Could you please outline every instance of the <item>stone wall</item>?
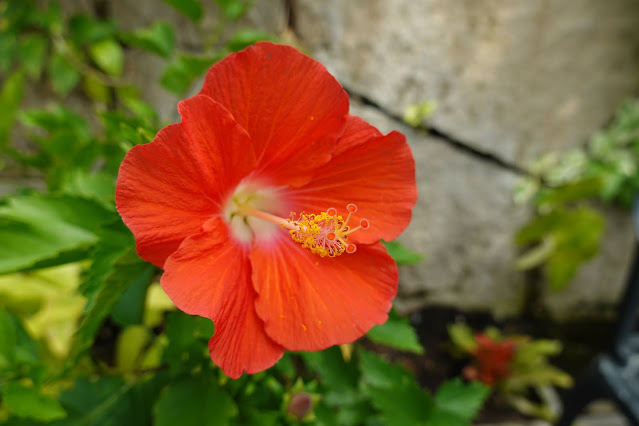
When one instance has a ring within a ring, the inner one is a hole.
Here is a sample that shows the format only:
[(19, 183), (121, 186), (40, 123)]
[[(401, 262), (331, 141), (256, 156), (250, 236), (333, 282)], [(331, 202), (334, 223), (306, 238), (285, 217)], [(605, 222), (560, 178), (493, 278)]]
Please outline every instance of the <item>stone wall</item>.
[[(572, 285), (561, 294), (548, 294), (539, 280), (517, 271), (512, 264), (517, 254), (511, 237), (530, 216), (529, 208), (512, 204), (512, 187), (535, 156), (551, 151), (562, 151), (582, 145), (592, 133), (606, 124), (624, 98), (637, 94), (639, 83), (639, 3), (634, 0), (348, 0), (259, 0), (241, 25), (262, 28), (288, 39), (325, 64), (352, 95), (352, 110), (386, 132), (397, 128), (406, 134), (415, 155), (420, 198), (414, 212), (414, 220), (401, 240), (407, 247), (426, 254), (423, 264), (401, 268), (401, 286), (396, 305), (406, 313), (434, 303), (490, 311), (500, 315), (514, 315), (533, 306), (558, 318), (597, 315), (613, 306), (624, 278), (632, 244), (631, 223), (624, 212), (607, 210), (609, 227), (602, 255), (582, 270)], [(98, 3), (125, 28), (135, 28), (160, 18), (173, 22), (179, 30), (178, 43), (182, 49), (196, 51), (202, 47), (201, 35), (168, 5), (158, 0), (66, 0), (67, 9), (93, 11)], [(158, 81), (163, 65), (161, 59), (137, 52), (127, 57), (127, 77), (141, 85), (145, 98), (154, 104), (165, 118), (175, 121), (177, 98), (147, 83)], [(407, 127), (398, 120), (406, 106), (433, 99), (439, 107), (427, 124), (434, 132), (430, 135)], [(201, 23), (204, 33), (214, 24), (207, 18)], [(214, 2), (206, 1), (209, 15), (216, 13)]]

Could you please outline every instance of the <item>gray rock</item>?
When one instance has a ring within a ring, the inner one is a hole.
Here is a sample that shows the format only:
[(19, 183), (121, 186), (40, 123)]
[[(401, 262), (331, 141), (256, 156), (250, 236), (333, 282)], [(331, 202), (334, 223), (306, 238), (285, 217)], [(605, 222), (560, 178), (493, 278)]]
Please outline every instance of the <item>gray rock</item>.
[(477, 149), (524, 167), (537, 155), (578, 146), (606, 122), (623, 99), (636, 93), (639, 88), (639, 31), (639, 3), (633, 0), (551, 0), (547, 1), (507, 0), (484, 1), (408, 0), (385, 1), (381, 0), (327, 1), (299, 0), (295, 3), (296, 30), (313, 55), (327, 66), (346, 87), (400, 115), (408, 105), (434, 99), (440, 106), (430, 121), (432, 125)]
[(405, 312), (416, 310), (428, 305), (439, 304), (465, 309), (484, 310), (500, 315), (516, 315), (521, 308), (525, 294), (523, 274), (514, 268), (515, 253), (512, 238), (516, 230), (528, 216), (527, 208), (514, 205), (511, 198), (511, 189), (518, 176), (514, 173), (494, 164), (482, 161), (440, 139), (431, 137), (390, 119), (375, 109), (352, 103), (351, 112), (364, 118), (384, 132), (397, 129), (405, 134), (413, 151), (416, 163), (416, 174), (419, 196), (411, 224), (399, 239), (406, 247), (425, 254), (425, 260), (420, 265), (400, 267), (400, 291), (395, 303), (399, 310)]

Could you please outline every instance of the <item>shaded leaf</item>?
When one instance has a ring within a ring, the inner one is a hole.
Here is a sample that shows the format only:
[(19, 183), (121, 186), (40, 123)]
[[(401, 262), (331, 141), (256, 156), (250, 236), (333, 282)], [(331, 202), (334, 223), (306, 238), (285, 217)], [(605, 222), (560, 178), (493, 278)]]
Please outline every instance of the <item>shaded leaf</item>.
[(188, 377), (182, 380), (169, 384), (164, 390), (154, 406), (153, 410), (156, 426), (173, 426), (178, 424), (185, 426), (221, 426), (229, 424), (229, 420), (238, 415), (238, 410), (232, 398), (216, 384), (212, 377), (202, 374), (194, 377)]
[(49, 76), (54, 90), (63, 97), (73, 90), (81, 78), (81, 74), (72, 66), (64, 56), (57, 52), (54, 52), (49, 63)]
[(3, 112), (0, 115), (0, 147), (7, 143), (10, 135), (10, 132), (13, 127), (17, 111), (23, 98), (24, 84), (24, 76), (22, 72), (16, 71), (7, 78), (4, 83), (0, 92), (0, 110)]
[(33, 79), (38, 79), (41, 75), (44, 64), (48, 42), (48, 41), (43, 35), (37, 34), (31, 34), (24, 37), (21, 41), (19, 54), (25, 71), (28, 76)]
[(198, 21), (202, 18), (203, 14), (203, 10), (201, 4), (199, 0), (162, 0), (166, 3), (172, 6), (181, 13), (193, 21)]
[(84, 317), (73, 338), (70, 357), (68, 365), (72, 365), (91, 345), (99, 328), (122, 294), (131, 286), (141, 282), (149, 283), (155, 270), (154, 266), (139, 259), (133, 247), (116, 257), (110, 270), (99, 283), (86, 305)]
[(113, 22), (100, 20), (94, 18), (83, 14), (77, 14), (72, 17), (69, 22), (69, 28), (71, 39), (78, 45), (93, 43), (107, 39), (113, 36), (117, 29)]

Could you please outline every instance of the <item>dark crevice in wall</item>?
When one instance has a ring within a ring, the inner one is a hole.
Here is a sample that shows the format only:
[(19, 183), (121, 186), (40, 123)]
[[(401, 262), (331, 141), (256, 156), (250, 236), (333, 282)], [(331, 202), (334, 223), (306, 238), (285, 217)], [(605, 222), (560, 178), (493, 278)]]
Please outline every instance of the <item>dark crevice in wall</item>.
[[(467, 143), (458, 139), (446, 132), (436, 127), (420, 125), (416, 127), (417, 130), (425, 132), (430, 136), (440, 140), (448, 144), (452, 147), (466, 154), (509, 171), (522, 175), (530, 174), (524, 169), (514, 164), (508, 162), (492, 154), (480, 150), (473, 147)], [(402, 118), (388, 110), (369, 98), (344, 87), (351, 97), (358, 100), (365, 105), (376, 109), (388, 117), (397, 122), (406, 125)]]
[(284, 0), (284, 7), (287, 15), (286, 18), (287, 27), (293, 34), (297, 34), (296, 29), (296, 8), (294, 0)]

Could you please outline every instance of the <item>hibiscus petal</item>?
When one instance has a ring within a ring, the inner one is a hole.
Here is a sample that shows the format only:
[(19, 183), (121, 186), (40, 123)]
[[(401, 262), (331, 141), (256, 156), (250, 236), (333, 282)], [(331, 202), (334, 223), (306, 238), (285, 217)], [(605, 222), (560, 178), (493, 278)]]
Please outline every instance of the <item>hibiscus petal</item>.
[(256, 307), (259, 317), (264, 321), (267, 334), (287, 349), (315, 351), (337, 344), (349, 343), (360, 337), (374, 325), (384, 323), (397, 290), (398, 276), (396, 264), (387, 254), (381, 243), (360, 246), (356, 253), (333, 258), (322, 258), (302, 248), (284, 235), (273, 245), (256, 245), (249, 256), (253, 270), (253, 283), (259, 295)]
[(362, 217), (368, 219), (371, 228), (352, 233), (352, 241), (356, 243), (372, 243), (380, 239), (391, 240), (395, 238), (406, 228), (411, 218), (411, 211), (417, 200), (417, 191), (415, 181), (415, 166), (411, 151), (402, 134), (394, 131), (383, 137), (377, 130), (360, 119), (350, 116), (344, 135), (338, 141), (336, 154), (307, 185), (290, 190), (290, 199), (296, 211), (317, 212), (325, 211), (330, 207), (336, 208), (338, 213), (345, 216), (347, 203), (357, 204), (358, 210), (352, 217), (351, 225), (356, 227)]
[(251, 283), (251, 267), (248, 257), (248, 246), (235, 243), (230, 238), (228, 228), (220, 218), (215, 218), (204, 224), (204, 232), (187, 238), (180, 246), (178, 250), (167, 259), (161, 285), (177, 307), (187, 313), (211, 318), (215, 324), (215, 333), (209, 343), (211, 358), (229, 377), (238, 378), (243, 372), (254, 373), (270, 367), (282, 356), (284, 349), (268, 337), (264, 330), (264, 324), (255, 311), (256, 294)]
[(159, 132), (152, 143), (133, 147), (127, 154), (120, 168), (116, 191), (116, 203), (119, 213), (136, 238), (138, 252), (141, 257), (161, 267), (169, 255), (175, 251), (183, 239), (200, 231), (202, 224), (221, 209), (221, 204), (230, 191), (256, 165), (251, 141), (245, 131), (234, 122), (230, 114), (221, 106), (205, 96), (198, 96), (180, 103), (179, 109), (183, 117), (182, 123), (167, 126)]
[(209, 70), (201, 93), (209, 96), (226, 107), (240, 124), (248, 131), (253, 141), (258, 160), (258, 174), (271, 179), (274, 184), (298, 185), (308, 181), (313, 170), (329, 160), (337, 138), (342, 132), (348, 110), (348, 96), (339, 83), (331, 76), (323, 65), (289, 46), (262, 42), (254, 45), (217, 63)]

